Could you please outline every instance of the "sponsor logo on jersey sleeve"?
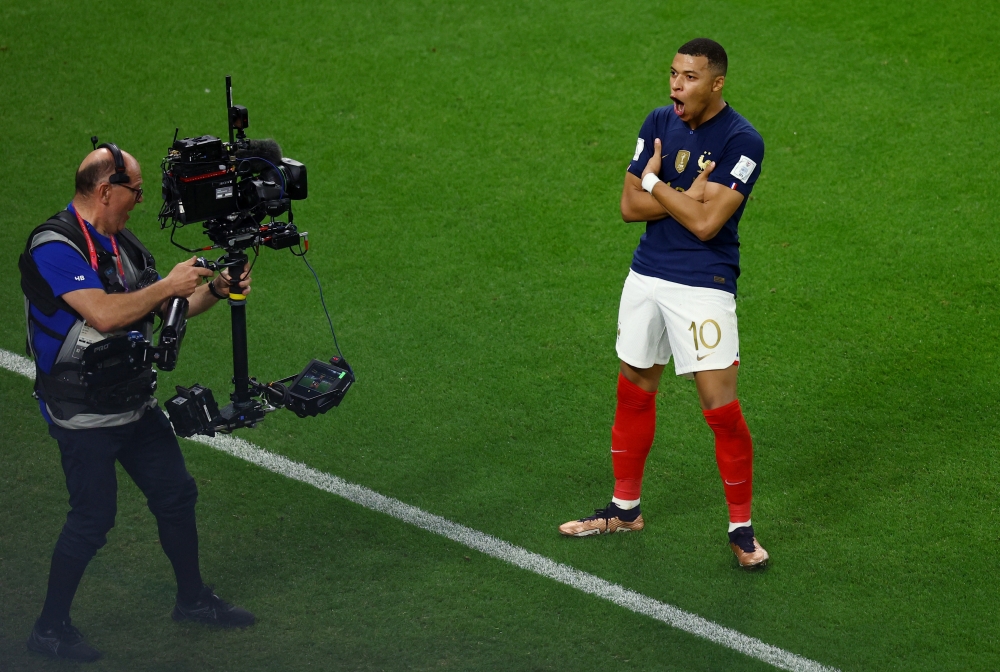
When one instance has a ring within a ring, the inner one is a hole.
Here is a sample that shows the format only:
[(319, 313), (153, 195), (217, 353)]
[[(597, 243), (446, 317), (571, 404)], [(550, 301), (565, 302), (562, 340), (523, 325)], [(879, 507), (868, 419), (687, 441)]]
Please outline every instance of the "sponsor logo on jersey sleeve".
[(640, 137), (637, 139), (637, 143), (634, 155), (632, 161), (636, 161), (640, 156), (644, 148), (644, 139)]
[(745, 184), (758, 164), (754, 161), (742, 154), (740, 159), (736, 164), (731, 172), (731, 174)]

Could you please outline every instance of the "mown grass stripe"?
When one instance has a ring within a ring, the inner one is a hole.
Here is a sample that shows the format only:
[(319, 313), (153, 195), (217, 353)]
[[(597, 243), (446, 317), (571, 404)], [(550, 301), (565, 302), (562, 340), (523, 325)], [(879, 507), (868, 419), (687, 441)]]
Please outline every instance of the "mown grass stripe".
[[(659, 601), (479, 531), (454, 522), (364, 487), (268, 451), (238, 437), (220, 435), (215, 437), (196, 436), (193, 440), (273, 472), (343, 498), (364, 507), (390, 516), (536, 574), (541, 575), (618, 605), (635, 613), (642, 614), (676, 628), (790, 672), (839, 672), (832, 668), (769, 644), (663, 602)], [(0, 366), (34, 380), (34, 365), (30, 360), (0, 348)]]

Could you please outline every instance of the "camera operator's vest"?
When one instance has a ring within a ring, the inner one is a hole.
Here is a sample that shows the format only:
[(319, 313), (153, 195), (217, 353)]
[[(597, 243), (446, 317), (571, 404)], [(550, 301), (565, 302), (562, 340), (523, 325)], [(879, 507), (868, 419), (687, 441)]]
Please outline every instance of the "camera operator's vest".
[[(138, 418), (149, 404), (156, 385), (156, 375), (150, 366), (129, 372), (120, 379), (98, 385), (87, 385), (81, 364), (81, 331), (91, 329), (80, 315), (60, 297), (56, 296), (34, 262), (31, 251), (45, 243), (60, 242), (72, 247), (89, 263), (87, 240), (74, 214), (67, 209), (58, 213), (32, 231), (18, 264), (21, 274), (21, 287), (25, 297), (28, 344), (28, 353), (34, 357), (36, 364), (35, 395), (46, 403), (52, 421), (63, 427), (80, 428), (126, 424)], [(124, 229), (116, 235), (126, 282), (132, 288), (140, 287), (140, 278), (147, 282), (155, 279), (155, 259), (130, 231)], [(119, 279), (115, 257), (98, 244), (94, 246), (97, 256), (97, 272), (106, 293), (117, 293), (126, 291)], [(49, 373), (42, 372), (33, 349), (33, 335), (37, 330), (62, 343)], [(73, 316), (75, 321), (66, 333), (58, 333), (35, 319), (31, 313), (31, 305), (49, 318), (61, 310)], [(145, 318), (122, 331), (139, 331), (148, 340), (151, 335), (151, 319)]]

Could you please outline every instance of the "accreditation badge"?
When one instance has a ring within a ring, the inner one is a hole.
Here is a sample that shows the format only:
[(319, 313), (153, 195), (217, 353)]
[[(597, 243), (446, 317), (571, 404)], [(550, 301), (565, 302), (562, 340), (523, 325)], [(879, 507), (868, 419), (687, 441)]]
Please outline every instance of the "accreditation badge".
[(80, 360), (84, 351), (90, 346), (94, 344), (116, 335), (116, 333), (105, 333), (99, 331), (88, 324), (84, 323), (81, 328), (77, 341), (72, 354), (73, 359)]
[(675, 170), (679, 173), (683, 173), (689, 162), (691, 155), (689, 151), (683, 149), (678, 151), (675, 157)]

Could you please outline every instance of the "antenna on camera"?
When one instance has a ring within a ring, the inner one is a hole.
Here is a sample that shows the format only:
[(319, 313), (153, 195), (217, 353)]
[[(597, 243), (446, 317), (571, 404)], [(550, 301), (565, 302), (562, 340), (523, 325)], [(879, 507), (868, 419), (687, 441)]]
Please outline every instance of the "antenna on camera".
[(246, 138), (245, 129), (249, 127), (248, 111), (246, 107), (238, 105), (233, 105), (232, 98), (231, 76), (226, 75), (227, 104), (229, 128), (229, 141), (231, 146), (234, 142), (233, 130), (238, 130), (234, 139), (245, 140)]
[(231, 145), (234, 141), (233, 127), (232, 120), (232, 110), (233, 106), (232, 99), (232, 85), (231, 83), (232, 79), (230, 75), (227, 75), (225, 79), (226, 85), (227, 106), (229, 129), (229, 141)]

